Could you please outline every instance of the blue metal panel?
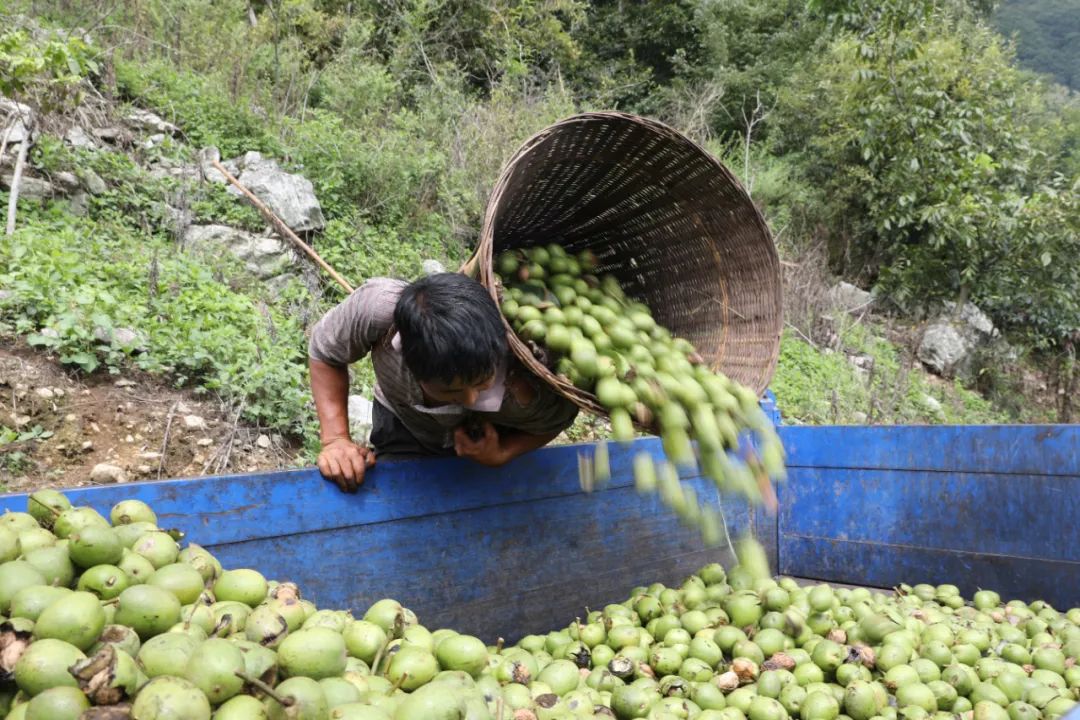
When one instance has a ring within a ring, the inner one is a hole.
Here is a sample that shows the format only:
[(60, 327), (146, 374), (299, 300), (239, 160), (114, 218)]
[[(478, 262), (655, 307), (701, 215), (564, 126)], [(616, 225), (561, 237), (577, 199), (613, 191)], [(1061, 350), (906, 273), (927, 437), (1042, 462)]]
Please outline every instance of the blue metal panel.
[(904, 582), (956, 583), (966, 594), (984, 586), (1026, 600), (1043, 598), (1060, 607), (1080, 606), (1080, 442), (1080, 426), (1016, 427), (963, 427), (780, 428), (790, 454), (790, 479), (782, 488), (778, 546), (781, 572), (826, 580), (887, 587)]
[[(696, 532), (684, 528), (652, 498), (640, 498), (632, 489), (631, 461), (635, 452), (661, 453), (657, 439), (642, 439), (629, 448), (611, 447), (612, 479), (607, 489), (587, 495), (579, 490), (577, 447), (551, 448), (529, 454), (498, 470), (455, 459), (380, 463), (359, 493), (345, 496), (313, 470), (244, 475), (79, 489), (66, 492), (72, 503), (90, 505), (105, 514), (119, 499), (138, 498), (154, 506), (162, 526), (183, 529), (192, 541), (209, 547), (228, 566), (255, 567), (271, 578), (296, 581), (321, 606), (363, 610), (373, 600), (390, 595), (417, 609), (431, 626), (451, 626), (490, 638), (550, 629), (571, 621), (587, 603), (596, 606), (623, 599), (634, 584), (656, 581), (675, 583), (709, 561), (734, 562), (728, 551), (703, 549)], [(734, 535), (762, 521), (775, 559), (774, 519), (759, 520), (742, 501), (724, 499), (728, 528)], [(25, 510), (26, 496), (0, 496), (0, 509)], [(701, 497), (712, 491), (704, 480), (694, 480)]]
[[(632, 491), (631, 458), (636, 451), (661, 452), (656, 439), (644, 439), (630, 449), (612, 448), (613, 477), (608, 489), (586, 497), (577, 486), (577, 447), (546, 448), (495, 471), (452, 459), (380, 464), (358, 495), (344, 496), (312, 470), (70, 490), (71, 500), (105, 511), (118, 500), (137, 496), (157, 508), (163, 525), (184, 529), (193, 541), (209, 546), (230, 566), (252, 566), (272, 577), (297, 580), (320, 605), (361, 609), (379, 596), (392, 595), (417, 608), (429, 624), (454, 626), (486, 637), (546, 629), (566, 622), (590, 605), (621, 599), (634, 584), (659, 580), (673, 584), (708, 560), (733, 561), (727, 552), (709, 552), (652, 499), (641, 499)], [(732, 534), (752, 528), (782, 572), (834, 581), (886, 586), (901, 582), (956, 582), (968, 592), (988, 585), (1008, 595), (1045, 598), (1061, 606), (1077, 604), (1078, 559), (1072, 551), (1080, 540), (1080, 427), (780, 427), (788, 451), (792, 477), (780, 489), (780, 520), (731, 498), (724, 501)], [(24, 509), (24, 496), (0, 496), (0, 508)], [(711, 491), (703, 481), (696, 481), (703, 496)]]
[[(416, 611), (424, 623), (475, 634), (490, 641), (499, 636), (513, 640), (525, 633), (550, 631), (586, 614), (586, 608), (624, 600), (635, 584), (656, 579), (675, 584), (707, 562), (730, 562), (728, 552), (703, 549), (696, 533), (680, 528), (654, 498), (642, 498), (625, 486), (585, 496), (576, 495), (370, 524), (316, 533), (219, 546), (213, 550), (226, 566), (253, 566), (275, 577), (297, 579), (318, 604), (361, 611), (380, 597), (395, 597)], [(747, 514), (729, 510), (728, 519), (734, 530), (747, 526)], [(698, 490), (704, 490), (704, 481), (697, 480)]]
[(789, 455), (789, 465), (797, 467), (869, 468), (979, 472), (1003, 474), (1058, 475), (1080, 475), (1080, 425), (997, 426), (785, 426), (778, 429)]

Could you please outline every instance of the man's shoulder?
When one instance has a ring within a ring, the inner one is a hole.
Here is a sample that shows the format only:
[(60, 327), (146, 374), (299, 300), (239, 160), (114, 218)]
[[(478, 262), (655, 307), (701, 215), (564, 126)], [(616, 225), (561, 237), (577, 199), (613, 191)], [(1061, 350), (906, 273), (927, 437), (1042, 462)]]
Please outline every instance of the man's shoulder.
[(354, 294), (358, 293), (367, 294), (374, 296), (391, 296), (395, 297), (399, 296), (408, 283), (403, 280), (387, 277), (372, 277), (367, 280), (358, 288), (354, 292)]
[(386, 277), (373, 277), (366, 281), (352, 293), (346, 302), (352, 304), (355, 309), (364, 315), (374, 318), (385, 318), (392, 316), (398, 299), (407, 283), (404, 281)]

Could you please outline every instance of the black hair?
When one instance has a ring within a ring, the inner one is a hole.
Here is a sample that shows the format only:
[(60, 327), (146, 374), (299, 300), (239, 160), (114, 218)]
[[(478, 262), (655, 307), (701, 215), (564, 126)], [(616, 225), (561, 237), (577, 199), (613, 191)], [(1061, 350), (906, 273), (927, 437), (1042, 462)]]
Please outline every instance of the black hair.
[(506, 331), (499, 308), (486, 289), (472, 278), (456, 273), (438, 273), (418, 279), (404, 288), (395, 306), (394, 321), (401, 338), (403, 356), (408, 369), (421, 381), (437, 380), (448, 383), (458, 380), (469, 382), (485, 379), (494, 373), (498, 365), (508, 353)]

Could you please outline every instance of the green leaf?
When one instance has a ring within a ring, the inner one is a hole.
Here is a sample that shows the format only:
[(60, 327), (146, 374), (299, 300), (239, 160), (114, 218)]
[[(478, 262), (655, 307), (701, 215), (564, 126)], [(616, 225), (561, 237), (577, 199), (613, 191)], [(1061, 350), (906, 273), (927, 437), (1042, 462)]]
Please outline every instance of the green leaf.
[(61, 356), (61, 362), (68, 364), (73, 364), (77, 365), (84, 371), (88, 373), (92, 372), (100, 366), (100, 362), (95, 355), (84, 351), (80, 351), (73, 353)]
[(59, 339), (37, 333), (32, 333), (26, 337), (26, 341), (32, 346), (56, 347), (59, 343)]

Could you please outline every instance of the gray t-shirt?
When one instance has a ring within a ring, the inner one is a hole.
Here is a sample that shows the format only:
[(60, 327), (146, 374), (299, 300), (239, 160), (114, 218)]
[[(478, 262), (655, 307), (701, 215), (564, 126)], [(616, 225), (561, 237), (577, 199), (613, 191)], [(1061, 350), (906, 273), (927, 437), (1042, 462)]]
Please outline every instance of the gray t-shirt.
[[(470, 410), (458, 405), (426, 407), (419, 383), (405, 365), (402, 354), (394, 341), (393, 311), (406, 282), (387, 278), (372, 278), (326, 314), (314, 327), (309, 344), (309, 357), (331, 365), (346, 366), (370, 354), (376, 375), (375, 395), (377, 400), (393, 413), (426, 449), (437, 451), (452, 447), (454, 430), (471, 414), (504, 428), (535, 434), (559, 432), (569, 426), (576, 417), (577, 407), (547, 386), (517, 363), (512, 357), (507, 357), (505, 390), (499, 409), (490, 411)], [(533, 397), (524, 401), (511, 388), (520, 389), (525, 384)]]

